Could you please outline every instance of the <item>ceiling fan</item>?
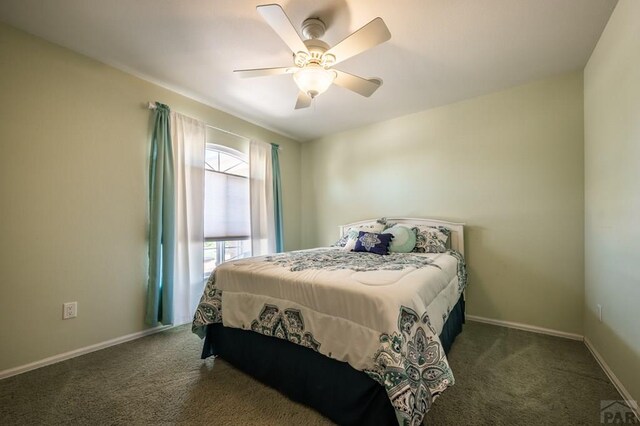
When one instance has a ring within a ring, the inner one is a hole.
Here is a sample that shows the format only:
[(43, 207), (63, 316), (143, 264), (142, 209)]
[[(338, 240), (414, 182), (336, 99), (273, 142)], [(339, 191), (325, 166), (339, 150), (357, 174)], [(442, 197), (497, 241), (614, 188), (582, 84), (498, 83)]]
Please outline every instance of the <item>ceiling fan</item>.
[(295, 109), (305, 108), (310, 106), (314, 98), (324, 92), (334, 83), (366, 97), (370, 97), (383, 82), (379, 79), (367, 79), (335, 69), (333, 66), (390, 39), (391, 35), (384, 21), (379, 17), (374, 19), (331, 48), (320, 39), (325, 33), (326, 27), (323, 21), (317, 18), (306, 19), (302, 24), (302, 33), (306, 40), (302, 40), (281, 6), (277, 4), (257, 5), (258, 12), (293, 52), (293, 66), (286, 67), (238, 70), (233, 71), (244, 78), (288, 74), (293, 74), (293, 78), (300, 90)]

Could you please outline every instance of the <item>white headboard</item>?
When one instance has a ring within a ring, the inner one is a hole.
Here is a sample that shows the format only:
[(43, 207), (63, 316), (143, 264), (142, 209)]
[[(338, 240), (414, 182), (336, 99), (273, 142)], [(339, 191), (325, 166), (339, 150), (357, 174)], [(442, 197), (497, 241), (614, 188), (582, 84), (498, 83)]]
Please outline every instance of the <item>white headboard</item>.
[[(414, 218), (402, 218), (390, 217), (385, 219), (390, 223), (396, 223), (410, 225), (441, 226), (448, 228), (451, 232), (451, 248), (459, 252), (464, 255), (464, 223), (458, 223), (432, 219)], [(373, 222), (376, 222), (377, 219), (369, 219), (339, 226), (340, 236), (341, 238), (347, 229), (354, 226), (362, 225)]]

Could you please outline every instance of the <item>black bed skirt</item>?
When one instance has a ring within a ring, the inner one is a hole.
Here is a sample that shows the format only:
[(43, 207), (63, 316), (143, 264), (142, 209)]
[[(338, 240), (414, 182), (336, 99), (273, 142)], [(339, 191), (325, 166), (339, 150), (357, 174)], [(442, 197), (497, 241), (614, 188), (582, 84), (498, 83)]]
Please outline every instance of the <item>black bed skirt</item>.
[[(343, 425), (397, 425), (395, 413), (384, 388), (365, 373), (354, 369), (348, 364), (325, 356), (308, 348), (283, 340), (263, 335), (252, 331), (225, 327), (220, 324), (210, 324), (207, 329), (202, 355), (203, 359), (212, 355), (216, 355), (265, 384), (276, 389), (291, 399), (311, 407), (338, 424)], [(462, 330), (462, 325), (465, 321), (464, 314), (464, 300), (462, 296), (452, 310), (439, 337), (447, 354), (455, 338)]]

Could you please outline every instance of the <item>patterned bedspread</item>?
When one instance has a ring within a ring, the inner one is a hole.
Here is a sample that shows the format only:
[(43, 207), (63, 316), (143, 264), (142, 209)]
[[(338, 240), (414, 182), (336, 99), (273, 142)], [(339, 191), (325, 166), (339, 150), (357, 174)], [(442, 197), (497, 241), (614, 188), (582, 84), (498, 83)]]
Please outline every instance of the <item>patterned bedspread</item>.
[(436, 397), (455, 381), (438, 337), (450, 311), (457, 302), (466, 285), (466, 272), (463, 256), (454, 251), (436, 254), (394, 253), (387, 256), (357, 252), (348, 252), (335, 248), (321, 248), (239, 260), (221, 264), (209, 279), (193, 321), (193, 332), (204, 338), (206, 324), (222, 322), (225, 326), (245, 329), (287, 340), (349, 364), (354, 368), (365, 372), (386, 388), (400, 425), (419, 425)]

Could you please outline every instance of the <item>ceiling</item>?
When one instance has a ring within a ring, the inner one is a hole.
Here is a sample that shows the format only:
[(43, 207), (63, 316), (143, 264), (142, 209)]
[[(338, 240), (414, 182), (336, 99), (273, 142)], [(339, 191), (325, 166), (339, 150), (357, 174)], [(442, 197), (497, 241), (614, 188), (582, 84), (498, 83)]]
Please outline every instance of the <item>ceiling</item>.
[(338, 65), (339, 69), (368, 78), (379, 77), (385, 83), (368, 99), (335, 85), (315, 100), (310, 109), (294, 110), (298, 90), (290, 75), (243, 79), (232, 73), (234, 69), (289, 66), (292, 62), (291, 52), (259, 15), (254, 7), (269, 1), (236, 0), (1, 0), (0, 20), (31, 33), (159, 84), (292, 138), (302, 141), (375, 122), (423, 110), (584, 67), (615, 5), (615, 0), (281, 0), (281, 5), (299, 32), (302, 21), (309, 17), (320, 17), (329, 27), (323, 39), (332, 46), (377, 16), (384, 19), (392, 35), (391, 40)]

